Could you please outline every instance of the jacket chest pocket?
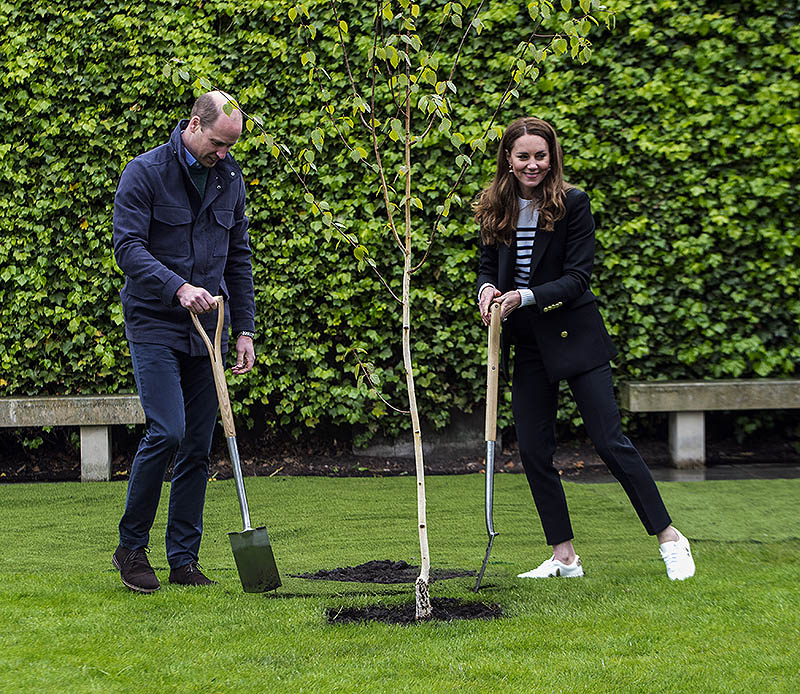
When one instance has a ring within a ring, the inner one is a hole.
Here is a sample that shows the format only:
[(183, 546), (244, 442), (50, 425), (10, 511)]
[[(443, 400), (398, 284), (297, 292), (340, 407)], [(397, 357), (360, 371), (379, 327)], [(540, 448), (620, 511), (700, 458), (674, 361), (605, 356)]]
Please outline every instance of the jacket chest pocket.
[(213, 232), (214, 239), (213, 252), (213, 256), (227, 256), (229, 247), (230, 237), (230, 231), (234, 225), (234, 209), (213, 209), (213, 215), (215, 222)]
[(190, 209), (171, 206), (163, 206), (155, 205), (153, 209), (149, 237), (149, 250), (154, 257), (189, 257), (191, 248), (192, 214)]

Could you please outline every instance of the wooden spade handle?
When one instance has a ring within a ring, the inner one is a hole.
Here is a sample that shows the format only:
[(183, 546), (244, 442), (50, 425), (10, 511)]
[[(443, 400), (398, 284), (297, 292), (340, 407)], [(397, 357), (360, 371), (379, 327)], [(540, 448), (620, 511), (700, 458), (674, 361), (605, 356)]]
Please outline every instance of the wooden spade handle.
[(217, 304), (217, 322), (214, 345), (211, 341), (195, 313), (190, 311), (191, 318), (207, 348), (211, 361), (225, 437), (229, 439), (236, 436), (231, 406), (227, 386), (221, 345), (221, 341), (224, 319), (224, 300), (222, 296), (213, 297)]
[(485, 441), (496, 441), (496, 427), (498, 404), (499, 360), (500, 331), (501, 327), (500, 308), (499, 303), (492, 303), (490, 307), (491, 320), (488, 333), (487, 389), (486, 400)]

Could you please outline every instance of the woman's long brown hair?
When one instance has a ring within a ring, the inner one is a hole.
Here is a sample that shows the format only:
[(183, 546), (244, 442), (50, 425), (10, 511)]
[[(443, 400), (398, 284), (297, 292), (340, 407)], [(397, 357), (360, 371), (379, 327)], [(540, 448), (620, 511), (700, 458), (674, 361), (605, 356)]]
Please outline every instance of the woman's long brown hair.
[(544, 120), (532, 117), (523, 117), (512, 122), (506, 129), (498, 147), (496, 172), (493, 182), (483, 190), (474, 204), (475, 220), (479, 224), (483, 243), (491, 245), (499, 243), (511, 245), (519, 213), (518, 197), (520, 193), (519, 183), (510, 168), (507, 156), (512, 150), (514, 142), (523, 135), (538, 135), (547, 142), (550, 156), (550, 169), (536, 191), (535, 203), (539, 211), (539, 230), (552, 231), (556, 222), (565, 215), (565, 191), (573, 186), (563, 181), (563, 154), (554, 128)]

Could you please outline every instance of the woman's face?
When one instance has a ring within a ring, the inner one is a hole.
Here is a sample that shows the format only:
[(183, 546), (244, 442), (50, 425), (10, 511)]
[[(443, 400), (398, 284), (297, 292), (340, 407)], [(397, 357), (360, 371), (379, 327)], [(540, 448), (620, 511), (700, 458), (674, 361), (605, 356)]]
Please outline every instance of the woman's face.
[(531, 198), (536, 187), (543, 181), (550, 169), (550, 154), (547, 142), (542, 136), (526, 134), (521, 136), (514, 141), (511, 151), (507, 153), (507, 158), (513, 174), (519, 182), (522, 197), (527, 199)]

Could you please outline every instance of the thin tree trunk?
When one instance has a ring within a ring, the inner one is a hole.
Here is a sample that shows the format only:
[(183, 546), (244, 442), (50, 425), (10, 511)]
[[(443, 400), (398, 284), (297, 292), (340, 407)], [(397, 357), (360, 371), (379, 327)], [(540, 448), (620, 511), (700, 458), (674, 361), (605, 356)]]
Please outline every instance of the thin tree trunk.
[(403, 280), (403, 333), (402, 344), (410, 411), (412, 420), (417, 487), (418, 524), (420, 548), (420, 573), (416, 581), (416, 620), (430, 618), (432, 611), (428, 586), (429, 581), (430, 561), (427, 532), (425, 478), (422, 442), (419, 414), (416, 399), (410, 347), (410, 312), (409, 308), (410, 292), (410, 253), (407, 253), (405, 258)]
[(403, 327), (402, 347), (413, 433), (417, 484), (418, 525), (420, 548), (420, 573), (416, 581), (415, 598), (416, 607), (415, 614), (417, 620), (429, 619), (432, 614), (432, 608), (429, 591), (430, 558), (429, 554), (426, 515), (425, 475), (420, 421), (416, 398), (411, 351), (410, 324), (410, 291), (412, 243), (411, 230), (411, 167), (410, 144), (410, 98), (407, 90), (405, 106), (405, 163), (406, 167), (405, 240), (402, 294), (402, 323)]

